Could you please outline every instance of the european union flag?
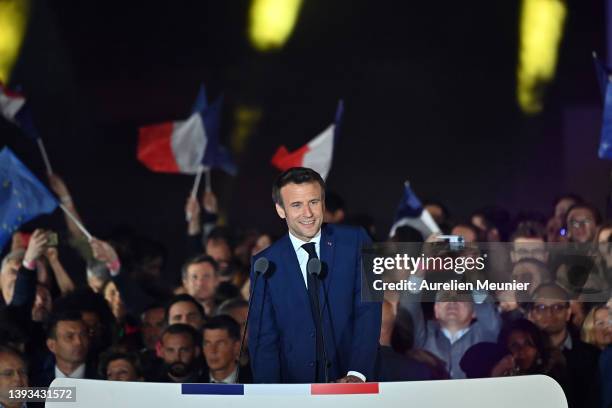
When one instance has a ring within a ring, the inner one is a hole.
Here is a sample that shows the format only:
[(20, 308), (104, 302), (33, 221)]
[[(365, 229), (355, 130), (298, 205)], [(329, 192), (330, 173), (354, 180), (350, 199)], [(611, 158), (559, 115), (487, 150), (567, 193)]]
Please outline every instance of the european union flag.
[(594, 59), (597, 76), (603, 101), (603, 115), (600, 142), (598, 153), (599, 158), (604, 159), (612, 159), (612, 93), (611, 72), (609, 68), (604, 65), (602, 61), (601, 62), (594, 53)]
[(0, 251), (10, 239), (12, 235), (21, 225), (42, 214), (52, 213), (59, 204), (56, 199), (47, 189), (14, 154), (9, 148), (5, 147), (0, 152)]

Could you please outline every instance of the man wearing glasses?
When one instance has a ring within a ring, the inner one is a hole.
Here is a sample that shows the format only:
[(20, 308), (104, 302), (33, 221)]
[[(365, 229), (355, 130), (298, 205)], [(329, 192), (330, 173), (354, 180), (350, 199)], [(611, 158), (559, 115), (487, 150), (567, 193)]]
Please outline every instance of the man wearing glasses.
[(533, 293), (528, 318), (542, 330), (549, 335), (551, 346), (560, 350), (565, 358), (568, 377), (568, 381), (563, 386), (570, 407), (599, 407), (600, 385), (600, 380), (598, 372), (598, 350), (594, 347), (581, 341), (577, 333), (570, 324), (571, 312), (569, 301), (569, 296), (563, 288), (554, 283), (546, 283), (538, 287)]
[(582, 243), (590, 243), (594, 242), (595, 237), (598, 227), (601, 223), (601, 217), (598, 210), (590, 204), (576, 204), (568, 210), (566, 218), (567, 223), (568, 237), (571, 242)]

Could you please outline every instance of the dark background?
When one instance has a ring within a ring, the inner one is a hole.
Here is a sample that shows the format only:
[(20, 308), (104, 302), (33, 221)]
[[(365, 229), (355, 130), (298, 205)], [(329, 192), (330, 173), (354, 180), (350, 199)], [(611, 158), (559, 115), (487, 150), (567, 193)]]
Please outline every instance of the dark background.
[[(242, 150), (233, 150), (241, 170), (235, 179), (215, 170), (212, 182), (232, 226), (282, 233), (283, 225), (277, 218), (270, 199), (271, 182), (277, 173), (268, 163), (278, 145), (285, 144), (291, 151), (307, 142), (331, 122), (338, 98), (345, 99), (345, 119), (327, 185), (346, 199), (350, 213), (367, 213), (375, 218), (379, 237), (385, 237), (407, 178), (421, 199), (438, 199), (447, 204), (456, 220), (485, 205), (497, 204), (515, 213), (523, 208), (549, 213), (555, 196), (570, 191), (580, 193), (604, 210), (610, 166), (597, 158), (601, 107), (591, 55), (594, 49), (605, 55), (604, 1), (570, 1), (556, 78), (546, 91), (544, 112), (531, 118), (520, 113), (515, 97), (518, 42), (519, 1), (411, 2), (340, 0), (305, 0), (295, 31), (282, 51), (263, 55), (250, 49), (246, 35), (248, 0), (228, 1), (143, 2), (35, 0), (22, 54), (12, 74), (11, 83), (21, 85), (30, 102), (37, 126), (45, 141), (55, 171), (65, 179), (89, 230), (103, 237), (122, 224), (165, 244), (170, 254), (168, 270), (174, 272), (185, 256), (184, 204), (194, 179), (190, 176), (151, 173), (136, 160), (137, 127), (141, 125), (187, 117), (201, 81), (206, 84), (209, 100), (223, 93), (225, 98), (222, 140), (228, 146), (237, 146), (232, 137), (237, 107), (259, 108), (262, 116)], [(32, 170), (42, 177), (45, 169), (36, 146), (7, 121), (0, 121), (0, 145), (7, 143)], [(57, 228), (63, 227), (60, 211), (38, 220)]]

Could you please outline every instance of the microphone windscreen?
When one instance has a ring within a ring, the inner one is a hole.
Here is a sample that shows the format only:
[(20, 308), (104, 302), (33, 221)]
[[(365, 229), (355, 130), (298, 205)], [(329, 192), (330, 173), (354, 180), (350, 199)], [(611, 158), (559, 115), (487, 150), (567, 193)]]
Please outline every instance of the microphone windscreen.
[(308, 261), (307, 266), (307, 272), (312, 275), (319, 276), (321, 272), (322, 266), (320, 259), (316, 258), (313, 258)]
[(257, 275), (261, 274), (264, 275), (266, 274), (269, 268), (269, 263), (268, 259), (264, 257), (261, 257), (256, 260), (254, 265), (254, 269)]

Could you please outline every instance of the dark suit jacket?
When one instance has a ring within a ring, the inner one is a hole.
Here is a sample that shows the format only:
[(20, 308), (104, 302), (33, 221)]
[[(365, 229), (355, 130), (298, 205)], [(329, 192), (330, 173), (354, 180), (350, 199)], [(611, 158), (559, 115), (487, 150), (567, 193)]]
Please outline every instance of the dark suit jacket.
[[(249, 347), (254, 383), (309, 383), (316, 380), (316, 339), (315, 326), (307, 291), (294, 249), (288, 234), (254, 257), (253, 261), (264, 256), (270, 261), (270, 270), (264, 278), (260, 278), (254, 290), (255, 277), (252, 269), (251, 276), (252, 307), (249, 327)], [(323, 266), (322, 284), (318, 288), (327, 356), (330, 363), (329, 378), (335, 380), (346, 375), (349, 370), (361, 372), (370, 381), (374, 381), (374, 370), (381, 324), (381, 304), (373, 302), (361, 302), (361, 248), (371, 242), (364, 230), (346, 226), (327, 225), (322, 228), (320, 243), (320, 256)]]
[(435, 379), (432, 370), (426, 364), (419, 362), (407, 356), (398, 353), (388, 346), (380, 346), (376, 366), (376, 380), (381, 382), (392, 381), (421, 381)]
[(567, 370), (569, 375), (568, 382), (564, 389), (568, 402), (570, 408), (580, 407), (581, 408), (600, 407), (601, 391), (601, 386), (598, 366), (599, 358), (599, 350), (595, 347), (589, 344), (582, 342), (576, 334), (571, 333), (573, 346), (571, 350), (565, 349), (563, 351), (567, 364)]
[[(30, 386), (39, 387), (49, 387), (51, 383), (55, 378), (55, 361), (52, 354), (48, 358), (43, 361), (39, 367), (35, 367), (31, 370), (32, 372), (30, 382)], [(85, 378), (88, 379), (98, 379), (96, 368), (93, 364), (86, 363)]]

